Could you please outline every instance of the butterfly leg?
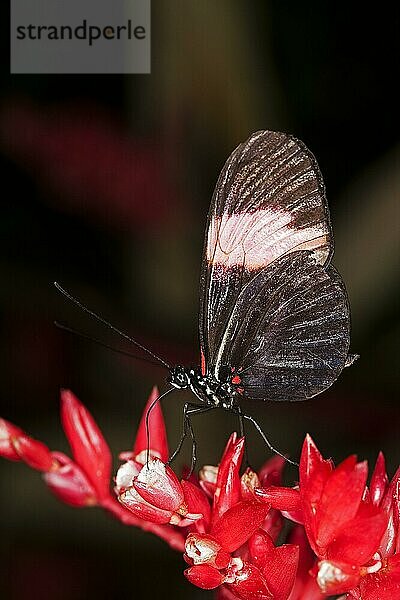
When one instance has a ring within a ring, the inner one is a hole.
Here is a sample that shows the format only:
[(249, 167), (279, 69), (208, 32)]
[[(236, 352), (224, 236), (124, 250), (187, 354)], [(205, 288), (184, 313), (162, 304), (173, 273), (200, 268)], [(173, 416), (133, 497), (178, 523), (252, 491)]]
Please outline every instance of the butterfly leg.
[(195, 438), (190, 416), (196, 414), (207, 412), (215, 408), (214, 406), (201, 406), (189, 403), (185, 403), (183, 411), (183, 424), (181, 437), (175, 450), (170, 457), (167, 464), (171, 464), (181, 450), (188, 433), (190, 433), (192, 441), (192, 451), (190, 476), (194, 469), (196, 461), (197, 444)]
[(249, 415), (242, 413), (241, 412), (241, 416), (245, 419), (249, 420), (254, 426), (261, 436), (265, 443), (271, 451), (285, 459), (288, 462), (296, 466), (299, 466), (297, 462), (293, 461), (280, 452), (280, 451), (273, 446), (255, 419)]
[(191, 420), (189, 414), (196, 414), (195, 408), (191, 411), (187, 411), (186, 420), (187, 418), (187, 427), (189, 432), (191, 436), (192, 442), (191, 461), (190, 470), (186, 478), (186, 480), (190, 478), (194, 470), (197, 459), (197, 442), (195, 437), (193, 428)]
[(190, 416), (207, 412), (216, 408), (213, 406), (200, 406), (194, 405), (193, 408), (187, 409), (187, 421), (188, 427), (192, 440), (192, 444), (191, 465), (189, 473), (186, 479), (189, 479), (193, 472), (197, 461), (197, 444), (194, 433)]
[(187, 436), (187, 411), (190, 406), (194, 406), (189, 403), (185, 403), (183, 411), (183, 419), (182, 432), (181, 437), (176, 448), (169, 458), (168, 462), (169, 466), (180, 452), (182, 448), (184, 442)]

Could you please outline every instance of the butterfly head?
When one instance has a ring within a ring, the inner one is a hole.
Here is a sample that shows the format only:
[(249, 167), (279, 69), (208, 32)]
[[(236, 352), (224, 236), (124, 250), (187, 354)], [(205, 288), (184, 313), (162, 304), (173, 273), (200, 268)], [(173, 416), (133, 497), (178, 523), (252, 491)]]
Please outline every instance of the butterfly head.
[(173, 386), (179, 389), (184, 389), (190, 386), (190, 379), (189, 374), (186, 368), (182, 366), (178, 365), (172, 368), (171, 367), (167, 381)]

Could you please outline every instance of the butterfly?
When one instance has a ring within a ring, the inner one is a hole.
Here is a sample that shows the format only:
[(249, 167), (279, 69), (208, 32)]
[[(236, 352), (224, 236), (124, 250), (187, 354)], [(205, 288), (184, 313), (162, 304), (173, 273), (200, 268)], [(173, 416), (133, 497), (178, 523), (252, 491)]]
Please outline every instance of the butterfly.
[[(198, 403), (185, 403), (183, 436), (173, 457), (177, 454), (188, 432), (194, 437), (189, 415), (217, 408), (225, 409), (253, 422), (269, 446), (274, 449), (254, 419), (242, 411), (242, 399), (247, 398), (262, 401), (299, 401), (314, 397), (331, 386), (345, 367), (351, 365), (358, 356), (349, 353), (350, 337), (350, 310), (344, 283), (331, 263), (334, 249), (333, 237), (323, 179), (315, 158), (304, 143), (288, 134), (269, 131), (257, 131), (235, 149), (226, 162), (218, 179), (208, 214), (200, 282), (199, 328), (201, 365), (199, 369), (179, 365), (171, 367), (168, 363), (128, 336), (122, 334), (168, 369), (167, 381), (171, 386), (160, 398), (176, 389), (190, 389)], [(102, 318), (83, 308), (104, 322)], [(80, 304), (60, 288), (71, 299)]]
[(333, 238), (323, 180), (315, 158), (303, 143), (290, 135), (268, 131), (258, 131), (236, 148), (226, 162), (217, 182), (208, 216), (200, 284), (200, 306), (199, 327), (201, 354), (201, 371), (178, 366), (171, 370), (168, 381), (176, 388), (190, 388), (198, 400), (206, 404), (231, 410), (239, 404), (242, 397), (265, 401), (304, 400), (320, 393), (333, 384), (343, 369), (354, 361), (357, 356), (349, 354), (350, 334), (350, 311), (345, 287), (338, 273), (331, 264), (333, 252)]

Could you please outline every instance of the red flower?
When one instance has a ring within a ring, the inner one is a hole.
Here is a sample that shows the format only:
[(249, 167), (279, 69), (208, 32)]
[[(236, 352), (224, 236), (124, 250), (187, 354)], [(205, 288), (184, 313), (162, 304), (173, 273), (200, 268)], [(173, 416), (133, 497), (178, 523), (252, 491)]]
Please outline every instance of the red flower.
[(373, 505), (381, 508), (387, 517), (388, 523), (377, 552), (375, 564), (366, 569), (366, 574), (361, 579), (358, 586), (348, 594), (347, 598), (351, 599), (374, 600), (391, 600), (400, 596), (400, 472), (399, 468), (389, 484), (383, 456), (380, 452), (371, 479), (368, 497)]
[(75, 461), (86, 475), (95, 490), (98, 503), (110, 496), (110, 484), (112, 459), (110, 450), (99, 428), (90, 413), (70, 391), (64, 389), (61, 393), (61, 418), (63, 427), (71, 448)]
[[(219, 466), (206, 466), (188, 480), (179, 479), (168, 464), (168, 446), (164, 422), (155, 387), (147, 402), (132, 450), (119, 455), (126, 461), (118, 470), (114, 490), (120, 502), (110, 491), (111, 453), (101, 431), (88, 411), (70, 391), (62, 392), (62, 422), (73, 452), (73, 459), (53, 451), (4, 419), (0, 419), (0, 455), (14, 461), (21, 461), (42, 472), (48, 486), (59, 499), (74, 506), (99, 505), (127, 525), (134, 525), (158, 535), (173, 548), (183, 552), (189, 566), (184, 573), (189, 581), (202, 589), (217, 589), (218, 600), (321, 600), (332, 594), (346, 594), (340, 600), (393, 600), (400, 595), (400, 468), (389, 483), (383, 455), (379, 455), (367, 489), (367, 465), (350, 456), (335, 468), (331, 461), (324, 460), (310, 437), (305, 440), (301, 460), (299, 485), (290, 488), (282, 485), (282, 472), (285, 461), (280, 457), (271, 458), (257, 473), (249, 468), (240, 474), (245, 440), (233, 434), (229, 439)], [(296, 522), (289, 533), (288, 543), (275, 547), (276, 539), (281, 534), (284, 517)]]
[[(270, 511), (269, 505), (257, 499), (256, 490), (260, 480), (259, 476), (248, 468), (240, 478), (239, 472), (243, 453), (243, 439), (237, 440), (234, 433), (228, 442), (219, 468), (207, 467), (200, 470), (200, 483), (212, 500), (211, 528), (203, 534), (192, 533), (188, 535), (185, 545), (185, 559), (191, 566), (185, 572), (186, 577), (194, 584), (205, 589), (219, 588), (219, 598), (240, 598), (244, 600), (255, 598), (261, 600), (286, 600), (293, 586), (298, 562), (298, 548), (292, 544), (275, 548), (269, 530), (276, 536), (281, 526), (281, 519), (276, 519), (277, 511)], [(265, 483), (272, 481), (280, 484), (280, 475), (283, 465), (274, 459), (263, 467), (262, 478)], [(270, 517), (273, 512), (274, 518)]]
[(0, 419), (0, 455), (11, 460), (24, 462), (33, 468), (42, 471), (47, 471), (57, 466), (53, 459), (50, 451), (43, 443), (28, 436), (19, 428), (4, 419)]
[(308, 435), (303, 447), (300, 465), (300, 491), (305, 529), (311, 546), (319, 559), (316, 575), (318, 584), (323, 593), (336, 594), (346, 592), (357, 586), (362, 576), (373, 571), (380, 566), (377, 554), (381, 540), (388, 523), (387, 514), (366, 497), (367, 463), (356, 463), (356, 456), (351, 456), (342, 462), (338, 467), (334, 468), (332, 463), (323, 459), (312, 440)]
[[(191, 513), (189, 507), (191, 503), (197, 504), (198, 498), (191, 495), (185, 498), (185, 491), (172, 469), (157, 458), (152, 458), (136, 475), (134, 467), (131, 471), (131, 481), (129, 486), (124, 486), (119, 496), (119, 500), (123, 506), (140, 518), (156, 523), (169, 523), (173, 525), (187, 526), (189, 522), (204, 518), (202, 513)], [(120, 469), (126, 477), (127, 468), (124, 464)], [(186, 489), (190, 492), (190, 483), (185, 481)], [(117, 477), (117, 482), (122, 480), (121, 473)]]
[[(24, 462), (33, 468), (42, 471), (44, 480), (51, 491), (59, 500), (76, 507), (99, 505), (127, 525), (133, 525), (154, 533), (166, 541), (173, 548), (182, 550), (184, 545), (184, 536), (172, 527), (158, 524), (160, 521), (147, 521), (134, 515), (120, 504), (112, 494), (110, 489), (111, 469), (111, 452), (99, 428), (90, 413), (71, 392), (64, 390), (61, 394), (61, 416), (64, 429), (73, 452), (74, 460), (59, 452), (50, 451), (43, 443), (33, 439), (16, 426), (0, 418), (0, 455), (11, 460)], [(163, 457), (168, 456), (165, 428), (160, 407), (156, 405), (149, 418), (150, 437), (155, 453)], [(143, 430), (145, 426), (143, 419), (134, 448), (136, 458), (144, 456), (145, 444)], [(158, 395), (158, 390), (154, 388), (146, 406), (146, 412), (148, 407)], [(136, 476), (144, 465), (130, 460), (129, 465), (134, 465)]]
[[(165, 425), (160, 405), (156, 401), (159, 395), (157, 388), (153, 388), (144, 410), (132, 452), (125, 452), (120, 454), (120, 458), (129, 459), (117, 471), (115, 491), (121, 504), (132, 513), (138, 517), (154, 523), (177, 525), (184, 527), (190, 525), (195, 521), (209, 519), (210, 510), (204, 492), (187, 481), (180, 482), (170, 467), (165, 464), (169, 455)], [(149, 438), (147, 437), (146, 418), (149, 409), (151, 409), (149, 417)]]
[[(7, 458), (24, 462), (31, 467), (44, 473), (44, 479), (51, 491), (61, 500), (68, 504), (78, 507), (99, 504), (102, 499), (109, 495), (109, 472), (111, 467), (109, 450), (100, 431), (89, 413), (71, 392), (63, 391), (61, 395), (61, 411), (64, 427), (75, 457), (75, 462), (60, 452), (51, 452), (43, 443), (33, 439), (18, 428), (4, 420), (0, 420), (0, 453)], [(99, 456), (99, 465), (95, 457)]]
[[(186, 542), (186, 561), (194, 565), (185, 572), (186, 577), (194, 584), (205, 589), (210, 589), (225, 584), (234, 596), (248, 600), (252, 598), (286, 600), (293, 586), (298, 560), (298, 548), (293, 545), (284, 545), (276, 548), (268, 534), (260, 529), (267, 507), (250, 503), (240, 502), (223, 516), (214, 535), (189, 535)], [(230, 554), (246, 542), (246, 548), (241, 548), (238, 557)], [(285, 570), (281, 569), (285, 564)]]
[(73, 461), (67, 456), (60, 452), (53, 452), (52, 455), (57, 462), (57, 468), (51, 471), (44, 473), (43, 478), (49, 488), (56, 497), (61, 501), (76, 507), (96, 505), (98, 502), (95, 489), (94, 489), (83, 470)]

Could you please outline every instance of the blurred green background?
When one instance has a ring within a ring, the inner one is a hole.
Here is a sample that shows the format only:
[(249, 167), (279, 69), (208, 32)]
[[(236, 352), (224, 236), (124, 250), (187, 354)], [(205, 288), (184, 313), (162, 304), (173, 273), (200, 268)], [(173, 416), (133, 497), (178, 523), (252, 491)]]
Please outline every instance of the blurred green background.
[[(199, 271), (206, 214), (216, 178), (227, 156), (237, 144), (257, 129), (287, 130), (303, 140), (316, 155), (326, 182), (336, 244), (334, 263), (346, 282), (352, 308), (352, 350), (361, 354), (360, 360), (326, 393), (306, 403), (249, 406), (277, 447), (297, 457), (306, 431), (311, 433), (323, 452), (338, 461), (352, 451), (372, 461), (381, 448), (386, 454), (391, 473), (399, 462), (398, 310), (399, 272), (399, 172), (396, 168), (398, 99), (395, 93), (396, 22), (384, 3), (369, 11), (364, 5), (312, 2), (154, 0), (152, 8), (152, 74), (147, 76), (9, 76), (7, 6), (0, 6), (3, 27), (0, 114), (0, 161), (2, 196), (0, 275), (1, 371), (0, 414), (54, 448), (67, 451), (58, 416), (59, 387), (70, 387), (94, 414), (113, 450), (116, 466), (118, 451), (130, 448), (145, 400), (154, 382), (163, 387), (164, 371), (128, 359), (55, 329), (54, 318), (121, 348), (128, 347), (65, 301), (50, 284), (56, 279), (113, 322), (174, 362), (198, 363), (197, 318)], [(209, 597), (184, 581), (182, 558), (157, 539), (114, 522), (99, 510), (74, 510), (56, 502), (36, 474), (23, 465), (1, 461), (0, 466), (0, 597), (13, 600), (27, 594), (30, 599), (191, 598)], [(229, 433), (237, 426), (229, 414), (197, 416), (194, 423), (199, 443), (199, 463), (216, 463)], [(163, 403), (172, 447), (178, 440), (184, 394), (175, 394)], [(267, 454), (254, 432), (248, 433), (251, 462), (257, 467)], [(287, 482), (293, 482), (297, 471), (287, 468)], [(190, 458), (188, 445), (180, 458), (182, 464)]]

